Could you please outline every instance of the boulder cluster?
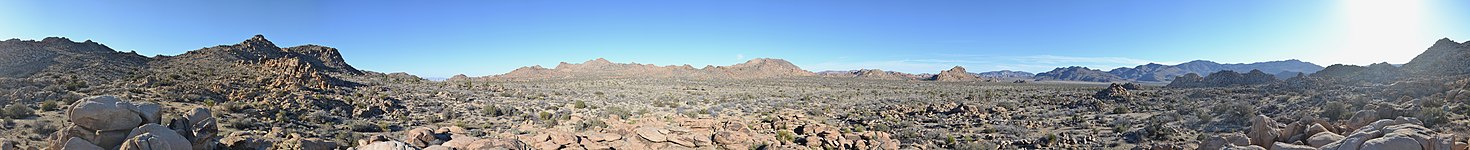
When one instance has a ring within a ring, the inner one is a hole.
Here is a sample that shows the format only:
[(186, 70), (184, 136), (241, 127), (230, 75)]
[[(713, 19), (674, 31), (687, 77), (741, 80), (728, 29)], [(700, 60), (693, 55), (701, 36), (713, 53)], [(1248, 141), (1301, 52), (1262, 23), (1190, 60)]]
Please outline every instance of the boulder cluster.
[(1128, 91), (1131, 90), (1136, 90), (1140, 88), (1139, 86), (1133, 83), (1117, 84), (1119, 83), (1112, 83), (1108, 87), (1104, 89), (1099, 91), (1093, 95), (1094, 98), (1099, 99), (1125, 99), (1132, 96), (1134, 95)]
[(1251, 126), (1245, 134), (1235, 133), (1219, 135), (1205, 139), (1200, 145), (1199, 149), (1241, 149), (1304, 150), (1318, 149), (1335, 150), (1462, 150), (1470, 146), (1464, 139), (1452, 134), (1437, 133), (1423, 126), (1422, 121), (1409, 117), (1400, 117), (1393, 119), (1380, 119), (1364, 125), (1358, 125), (1357, 120), (1372, 118), (1377, 118), (1376, 115), (1361, 115), (1343, 124), (1339, 124), (1317, 119), (1304, 119), (1285, 126), (1281, 126), (1267, 116), (1262, 115), (1251, 118)]
[(174, 150), (187, 149), (194, 149), (198, 150), (218, 148), (216, 122), (209, 109), (201, 108), (194, 109), (169, 122), (167, 126), (160, 124), (163, 123), (160, 105), (151, 103), (136, 103), (120, 100), (113, 96), (91, 96), (77, 101), (68, 108), (65, 115), (69, 122), (60, 129), (47, 138), (50, 144), (46, 149), (80, 149), (85, 150), (92, 149), (97, 150), (108, 149), (131, 150), (166, 149)]

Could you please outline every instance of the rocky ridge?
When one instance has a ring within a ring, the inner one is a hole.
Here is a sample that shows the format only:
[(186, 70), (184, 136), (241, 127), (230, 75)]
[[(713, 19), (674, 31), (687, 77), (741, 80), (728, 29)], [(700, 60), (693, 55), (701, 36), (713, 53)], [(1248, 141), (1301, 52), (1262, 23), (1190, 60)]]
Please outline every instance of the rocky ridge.
[(1126, 79), (1109, 73), (1094, 69), (1092, 69), (1085, 67), (1073, 66), (1071, 67), (1057, 68), (1051, 71), (1036, 74), (1034, 79), (1039, 80), (1051, 80), (1074, 81), (1101, 82), (1105, 82), (1126, 81)]

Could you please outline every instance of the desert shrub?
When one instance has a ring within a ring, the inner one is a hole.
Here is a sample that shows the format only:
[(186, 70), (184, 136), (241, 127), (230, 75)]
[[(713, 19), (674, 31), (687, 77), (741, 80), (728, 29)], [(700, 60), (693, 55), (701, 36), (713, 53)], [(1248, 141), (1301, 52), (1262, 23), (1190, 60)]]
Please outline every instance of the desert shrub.
[(577, 123), (576, 129), (580, 131), (597, 128), (606, 128), (608, 125), (604, 122), (600, 120), (596, 119), (587, 119), (578, 124)]
[(975, 142), (971, 142), (959, 144), (954, 146), (954, 149), (979, 150), (988, 150), (999, 149), (999, 146), (994, 143), (987, 142), (981, 141), (973, 141)]
[(633, 115), (633, 112), (621, 107), (606, 107), (604, 111), (603, 115), (607, 115), (618, 116), (619, 118), (628, 119)]
[(4, 107), (3, 110), (0, 110), (0, 116), (4, 116), (6, 118), (16, 119), (20, 119), (29, 117), (34, 116), (34, 110), (28, 107), (21, 104), (13, 103), (8, 106)]
[(576, 100), (574, 103), (574, 108), (580, 109), (587, 108), (586, 102), (582, 100)]
[(553, 119), (553, 115), (549, 112), (541, 111), (537, 116), (538, 119), (541, 120), (549, 120)]
[(1122, 114), (1131, 113), (1131, 109), (1129, 107), (1125, 106), (1118, 106), (1113, 108), (1111, 112), (1111, 113), (1116, 114)]
[(32, 133), (51, 133), (55, 132), (59, 130), (57, 127), (49, 125), (40, 125), (33, 128), (32, 129)]
[(889, 125), (882, 123), (880, 123), (873, 126), (872, 130), (879, 131), (891, 131), (892, 129)]
[(1345, 111), (1348, 109), (1346, 104), (1341, 103), (1337, 102), (1328, 102), (1323, 108), (1323, 112), (1319, 113), (1320, 117), (1326, 118), (1330, 121), (1336, 121), (1345, 118), (1344, 116), (1347, 115)]
[(41, 105), (41, 109), (44, 111), (52, 111), (57, 110), (58, 106), (57, 101), (55, 100), (46, 100), (48, 101), (43, 101)]
[(790, 131), (786, 130), (781, 130), (777, 131), (777, 139), (782, 141), (789, 142), (794, 142), (796, 138), (796, 135)]
[(337, 132), (333, 138), (334, 142), (346, 144), (343, 146), (352, 147), (358, 146), (356, 140), (366, 138), (366, 137), (361, 134), (360, 134), (353, 132)]
[(1058, 143), (1059, 143), (1059, 138), (1057, 134), (1049, 134), (1043, 139), (1047, 145), (1054, 145)]
[(1232, 123), (1248, 123), (1248, 118), (1256, 115), (1257, 111), (1256, 107), (1246, 102), (1228, 102), (1221, 104), (1216, 104), (1212, 111), (1220, 116), (1225, 122)]
[(357, 132), (380, 132), (384, 131), (385, 127), (380, 127), (376, 124), (371, 123), (366, 121), (351, 121), (347, 122), (347, 127), (351, 130)]
[(1440, 124), (1447, 123), (1449, 120), (1449, 113), (1445, 112), (1442, 108), (1434, 107), (1429, 108), (1424, 108), (1417, 114), (1417, 118), (1423, 120), (1425, 127), (1433, 127)]
[(1019, 109), (1019, 103), (1011, 100), (1006, 100), (997, 103), (997, 106), (1008, 109), (1009, 110), (1015, 110)]
[(388, 132), (393, 131), (392, 125), (387, 123), (379, 123), (375, 125), (380, 129), (380, 131)]
[(500, 106), (487, 104), (487, 105), (482, 106), (481, 112), (489, 116), (497, 117), (502, 116), (515, 116), (520, 111), (515, 108), (511, 106)]

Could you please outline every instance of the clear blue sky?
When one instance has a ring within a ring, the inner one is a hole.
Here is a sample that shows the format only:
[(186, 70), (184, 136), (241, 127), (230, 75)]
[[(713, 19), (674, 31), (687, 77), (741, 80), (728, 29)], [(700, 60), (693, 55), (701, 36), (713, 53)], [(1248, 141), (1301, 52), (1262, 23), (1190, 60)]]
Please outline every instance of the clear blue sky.
[(318, 44), (339, 48), (348, 62), (361, 69), (383, 72), (407, 72), (427, 77), (445, 77), (460, 73), (476, 76), (500, 74), (522, 66), (539, 65), (551, 67), (560, 62), (579, 62), (599, 57), (615, 61), (659, 64), (728, 65), (759, 57), (784, 58), (812, 71), (873, 68), (930, 74), (959, 64), (974, 72), (1005, 69), (1037, 72), (1074, 65), (1105, 69), (1154, 62), (1171, 64), (1200, 59), (1231, 63), (1299, 59), (1320, 64), (1366, 64), (1376, 62), (1404, 63), (1439, 38), (1470, 39), (1470, 16), (1470, 1), (1300, 1), (1262, 0), (1193, 1), (1163, 0), (1133, 1), (981, 1), (747, 0), (725, 1), (548, 1), (536, 0), (389, 2), (343, 1), (114, 1), (20, 0), (0, 2), (0, 38), (40, 39), (51, 35), (97, 41), (122, 51), (134, 50), (146, 55), (174, 55), (208, 46), (237, 43), (260, 33), (280, 45)]

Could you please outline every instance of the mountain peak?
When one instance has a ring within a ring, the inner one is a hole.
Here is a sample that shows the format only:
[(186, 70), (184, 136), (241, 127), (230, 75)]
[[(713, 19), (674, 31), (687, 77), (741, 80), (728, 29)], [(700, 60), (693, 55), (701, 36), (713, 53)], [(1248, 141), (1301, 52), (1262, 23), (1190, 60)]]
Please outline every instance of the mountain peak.
[(952, 67), (949, 71), (962, 72), (960, 73), (966, 72), (966, 69), (960, 66), (956, 66)]
[(611, 62), (603, 58), (595, 58), (597, 59), (589, 60), (583, 63), (584, 64), (612, 64)]
[(263, 35), (258, 34), (242, 42), (240, 45), (251, 46), (261, 46), (276, 47), (272, 42), (266, 39)]
[[(1438, 40), (1437, 40), (1433, 46), (1439, 46), (1443, 45), (1447, 46), (1452, 45), (1457, 45), (1462, 44), (1448, 38), (1443, 38)], [(1469, 42), (1470, 42), (1470, 41), (1466, 41)]]

